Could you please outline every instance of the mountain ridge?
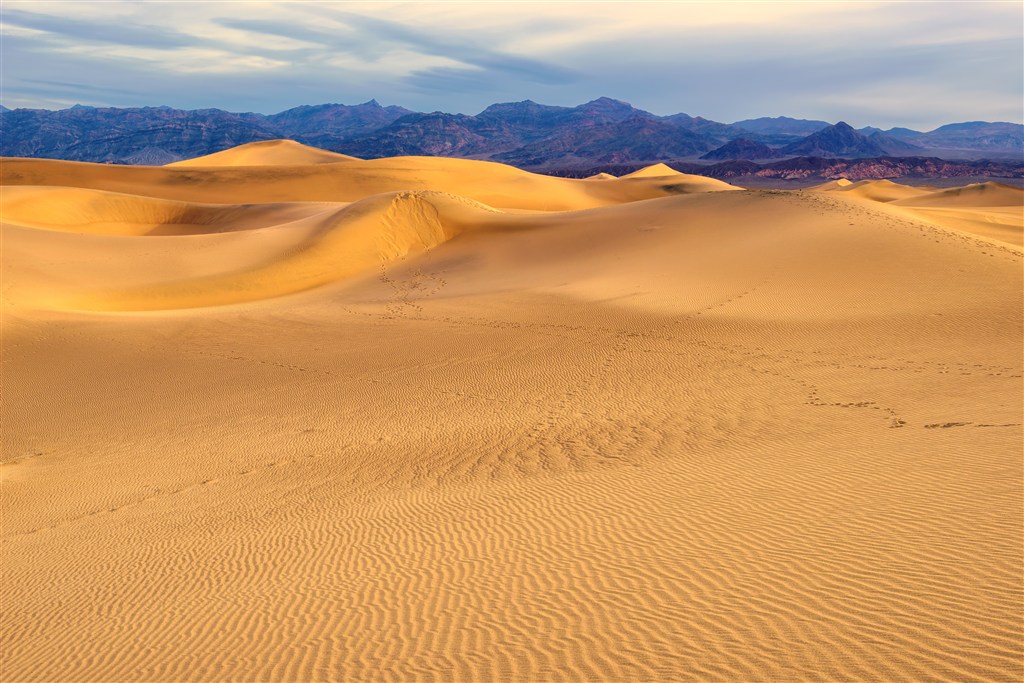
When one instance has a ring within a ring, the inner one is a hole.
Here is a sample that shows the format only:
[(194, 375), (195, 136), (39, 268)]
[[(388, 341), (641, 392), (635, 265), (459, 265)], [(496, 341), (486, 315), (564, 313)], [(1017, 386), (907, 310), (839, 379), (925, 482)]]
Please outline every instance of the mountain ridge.
[(939, 156), (965, 159), (1000, 158), (1019, 159), (1024, 152), (1024, 125), (1002, 122), (965, 122), (946, 124), (926, 133), (898, 127), (887, 130), (869, 126), (856, 130), (847, 124), (783, 117), (751, 119), (728, 124), (682, 113), (658, 116), (616, 99), (603, 97), (572, 107), (540, 104), (531, 100), (491, 104), (476, 115), (413, 111), (396, 105), (383, 106), (375, 100), (353, 105), (333, 103), (297, 106), (271, 115), (215, 109), (180, 110), (165, 106), (125, 108), (76, 106), (60, 110), (24, 109), (0, 110), (0, 155), (130, 164), (163, 164), (215, 153), (238, 145), (264, 140), (287, 139), (333, 152), (368, 158), (400, 155), (447, 156), (495, 160), (534, 170), (605, 164), (632, 164), (687, 160), (728, 160), (806, 156), (857, 158), (884, 156)]

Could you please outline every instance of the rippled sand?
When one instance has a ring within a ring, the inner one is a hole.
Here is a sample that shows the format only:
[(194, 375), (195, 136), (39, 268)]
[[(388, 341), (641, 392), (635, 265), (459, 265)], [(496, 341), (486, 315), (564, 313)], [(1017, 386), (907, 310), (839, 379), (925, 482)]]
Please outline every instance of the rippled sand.
[(160, 169), (9, 159), (2, 164), (3, 273), (2, 672), (6, 681), (867, 681), (1020, 681), (1022, 667), (1022, 191), (993, 184), (943, 191), (884, 183), (830, 184), (809, 192), (747, 191), (658, 167), (625, 179), (557, 180), (485, 162), (430, 158), (356, 160), (290, 143), (262, 144)]

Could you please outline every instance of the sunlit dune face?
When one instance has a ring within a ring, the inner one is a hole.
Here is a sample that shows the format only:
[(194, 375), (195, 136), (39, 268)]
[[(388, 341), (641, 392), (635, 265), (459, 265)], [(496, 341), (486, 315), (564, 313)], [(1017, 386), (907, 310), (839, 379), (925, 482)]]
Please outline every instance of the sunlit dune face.
[(268, 141), (165, 167), (130, 167), (15, 158), (0, 163), (2, 234), (2, 607), (4, 680), (34, 681), (391, 680), (415, 681), (666, 680), (1019, 680), (1022, 528), (1021, 190), (993, 182), (943, 190), (879, 181), (833, 181), (801, 192), (746, 190), (656, 165), (622, 178), (562, 179), (479, 161), (410, 157), (363, 161), (287, 141)]

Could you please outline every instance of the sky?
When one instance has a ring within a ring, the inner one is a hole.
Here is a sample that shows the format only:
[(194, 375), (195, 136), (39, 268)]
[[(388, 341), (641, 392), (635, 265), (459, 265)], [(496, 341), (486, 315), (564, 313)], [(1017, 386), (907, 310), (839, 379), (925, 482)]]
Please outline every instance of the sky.
[(778, 115), (883, 127), (902, 126), (927, 131), (945, 123), (978, 120), (1021, 122), (1024, 112), (1024, 2), (826, 2), (637, 2), (256, 2), (252, 1), (194, 2), (2, 0), (0, 11), (0, 101), (7, 107), (65, 108), (77, 103), (100, 106), (165, 106), (273, 113), (303, 104), (364, 102), (371, 99), (415, 110), (475, 114), (491, 103), (527, 100), (570, 107), (606, 95), (660, 115), (683, 112), (723, 122)]

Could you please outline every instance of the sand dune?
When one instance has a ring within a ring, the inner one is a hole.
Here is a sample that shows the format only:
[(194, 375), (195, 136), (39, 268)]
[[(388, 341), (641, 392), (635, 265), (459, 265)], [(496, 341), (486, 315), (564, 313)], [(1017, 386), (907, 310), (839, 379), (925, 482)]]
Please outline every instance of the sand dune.
[(604, 180), (615, 179), (616, 176), (606, 173), (602, 172), (588, 177), (587, 180)]
[(888, 180), (863, 180), (843, 186), (834, 188), (829, 191), (838, 191), (848, 195), (879, 202), (889, 202), (906, 199), (926, 194), (928, 190), (916, 187), (898, 184)]
[(308, 146), (289, 140), (270, 140), (250, 143), (205, 156), (167, 164), (172, 167), (214, 167), (295, 165), (324, 164), (355, 160), (358, 158)]
[(135, 167), (35, 159), (4, 159), (0, 166), (0, 181), (4, 185), (47, 185), (87, 188), (189, 202), (232, 204), (305, 201), (352, 202), (374, 194), (399, 191), (432, 190), (439, 188), (498, 208), (549, 211), (578, 210), (664, 196), (679, 193), (738, 189), (718, 180), (673, 172), (673, 177), (635, 177), (626, 182), (599, 183), (538, 175), (490, 162), (430, 157), (399, 157), (366, 161), (300, 166), (247, 166), (228, 168)]
[[(105, 268), (96, 269), (96, 244), (93, 239), (79, 245), (61, 236), (50, 238), (27, 230), (8, 234), (8, 248), (26, 254), (43, 252), (53, 254), (62, 280), (43, 289), (43, 295), (26, 290), (24, 300), (9, 292), (8, 300), (21, 307), (44, 301), (46, 307), (64, 310), (138, 311), (204, 307), (272, 298), (317, 287), (378, 268), (382, 264), (438, 246), (466, 229), (485, 230), (499, 212), (485, 205), (453, 195), (435, 192), (407, 192), (376, 195), (355, 203), (334, 208), (300, 206), (298, 211), (286, 205), (278, 213), (306, 213), (282, 225), (205, 239), (201, 249), (194, 236), (165, 250), (154, 251), (153, 241), (126, 240), (104, 242), (100, 249), (130, 257), (130, 263), (118, 270), (116, 286)], [(161, 267), (169, 250), (179, 252), (172, 271)]]
[(205, 204), (165, 200), (127, 194), (77, 188), (41, 186), (13, 186), (5, 188), (0, 198), (0, 211), (4, 223), (32, 228), (93, 234), (130, 235), (181, 235), (250, 230), (279, 225), (311, 216), (338, 204), (310, 202), (235, 205)]
[(401, 158), (273, 167), (120, 168), (52, 161), (5, 160), (2, 167), (3, 515), (0, 597), (3, 681), (538, 681), (1021, 680), (1024, 520), (1021, 249), (955, 223), (1019, 214), (1019, 204), (962, 204), (964, 194), (1007, 203), (1014, 195), (997, 188), (925, 195), (928, 205), (906, 206), (884, 182), (833, 192), (740, 191), (716, 181), (677, 174), (592, 181), (549, 178), (481, 162)]
[(900, 200), (899, 204), (907, 206), (940, 208), (963, 207), (994, 207), (998, 206), (1013, 207), (1021, 207), (1024, 202), (1024, 189), (1013, 187), (992, 181), (955, 188), (951, 188), (930, 193), (926, 195), (913, 197)]
[(829, 191), (846, 188), (852, 185), (852, 181), (845, 178), (840, 178), (835, 180), (826, 182), (818, 185), (813, 186), (806, 189), (813, 191)]
[(908, 207), (906, 213), (913, 216), (944, 227), (979, 236), (1020, 247), (1024, 246), (1024, 211), (1018, 206), (996, 206), (992, 207), (953, 208), (945, 207)]
[(680, 172), (675, 170), (663, 163), (658, 163), (622, 176), (624, 178), (643, 178), (685, 175)]
[(901, 207), (902, 215), (958, 232), (982, 237), (1018, 247), (1024, 246), (1024, 190), (992, 182), (942, 190), (925, 186), (906, 186), (887, 180), (866, 180), (853, 183), (841, 179), (810, 188), (810, 192), (823, 192)]

